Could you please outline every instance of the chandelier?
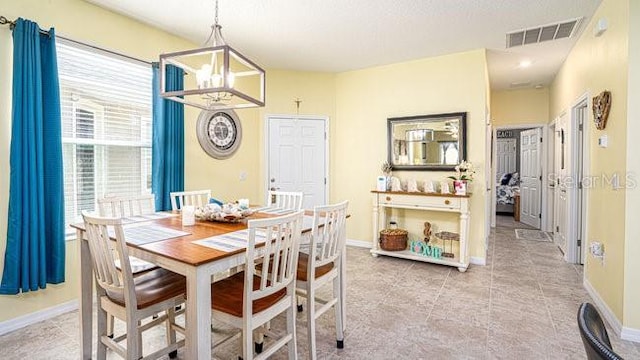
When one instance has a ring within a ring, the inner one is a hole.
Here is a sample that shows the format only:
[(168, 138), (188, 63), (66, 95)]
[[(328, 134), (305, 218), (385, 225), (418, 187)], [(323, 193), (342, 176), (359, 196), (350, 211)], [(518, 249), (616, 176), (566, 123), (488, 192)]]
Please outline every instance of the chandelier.
[[(255, 107), (261, 107), (265, 105), (265, 71), (253, 62), (227, 44), (221, 34), (221, 27), (218, 21), (218, 0), (216, 0), (214, 23), (211, 27), (211, 33), (202, 48), (171, 53), (160, 54), (160, 95), (164, 98), (179, 102), (205, 110), (214, 110), (237, 109)], [(169, 64), (179, 67), (187, 74), (193, 75), (193, 80), (185, 82), (183, 90), (176, 91), (166, 90), (166, 79), (165, 68)]]

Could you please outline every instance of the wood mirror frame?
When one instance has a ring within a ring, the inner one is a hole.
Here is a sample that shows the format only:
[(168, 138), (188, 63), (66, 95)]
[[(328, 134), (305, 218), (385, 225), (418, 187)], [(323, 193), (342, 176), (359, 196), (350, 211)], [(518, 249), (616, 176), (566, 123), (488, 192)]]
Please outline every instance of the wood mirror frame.
[(417, 171), (422, 170), (453, 171), (456, 165), (466, 158), (466, 112), (450, 113), (403, 117), (388, 118), (388, 160), (394, 170), (402, 170)]

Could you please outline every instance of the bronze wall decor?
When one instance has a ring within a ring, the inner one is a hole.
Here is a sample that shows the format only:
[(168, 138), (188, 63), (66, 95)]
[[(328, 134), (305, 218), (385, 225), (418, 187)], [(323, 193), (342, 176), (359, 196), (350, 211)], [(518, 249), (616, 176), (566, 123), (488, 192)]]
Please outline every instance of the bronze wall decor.
[(593, 98), (593, 102), (592, 106), (594, 118), (595, 127), (599, 130), (603, 130), (605, 129), (611, 105), (611, 92), (605, 90)]

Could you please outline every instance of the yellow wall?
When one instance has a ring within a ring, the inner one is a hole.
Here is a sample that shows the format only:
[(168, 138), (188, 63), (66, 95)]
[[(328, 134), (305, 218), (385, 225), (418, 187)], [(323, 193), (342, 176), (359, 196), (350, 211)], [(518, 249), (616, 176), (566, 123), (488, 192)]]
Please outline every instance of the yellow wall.
[[(253, 125), (260, 129), (260, 135), (256, 154), (259, 154), (260, 168), (260, 181), (257, 186), (260, 196), (260, 203), (264, 203), (266, 198), (265, 187), (265, 173), (266, 169), (264, 147), (265, 149), (265, 122), (267, 117), (271, 115), (292, 115), (329, 117), (329, 147), (332, 148), (334, 143), (334, 128), (336, 106), (335, 93), (335, 83), (336, 75), (332, 73), (310, 72), (279, 70), (267, 70), (266, 106), (260, 109), (260, 120)], [(330, 149), (329, 154), (329, 165), (333, 164), (335, 155)], [(328, 198), (332, 201), (331, 188), (332, 179), (329, 179), (329, 191)], [(298, 110), (295, 102), (296, 98), (302, 101)]]
[[(560, 115), (564, 110), (568, 112), (576, 100), (587, 91), (592, 97), (604, 90), (610, 90), (612, 94), (612, 105), (608, 123), (605, 131), (595, 130), (591, 110), (586, 127), (590, 133), (590, 143), (586, 144), (591, 162), (587, 174), (610, 176), (614, 173), (625, 174), (627, 157), (627, 83), (629, 24), (628, 12), (629, 1), (604, 0), (567, 58), (551, 87), (550, 98), (550, 115), (554, 117)], [(625, 229), (625, 197), (627, 192), (623, 189), (615, 191), (609, 186), (599, 186), (589, 189), (587, 229), (588, 233), (587, 246), (594, 241), (600, 241), (605, 245), (606, 259), (604, 264), (588, 255), (586, 259), (585, 274), (587, 279), (619, 319), (623, 318)], [(608, 19), (609, 28), (601, 37), (594, 37), (592, 30), (595, 22), (602, 17)], [(608, 148), (597, 147), (597, 137), (607, 133), (609, 142)], [(630, 239), (637, 238), (637, 231)]]
[(524, 124), (534, 124), (547, 123), (551, 120), (549, 114), (549, 88), (531, 89), (527, 89), (496, 91), (491, 92), (491, 115), (493, 126)]
[[(628, 189), (626, 193), (626, 201), (625, 254), (624, 309), (623, 322), (624, 326), (636, 329), (640, 329), (640, 288), (638, 284), (638, 274), (640, 274), (640, 241), (637, 240), (640, 233), (640, 221), (637, 220), (640, 213), (640, 191), (636, 188)], [(640, 1), (630, 1), (629, 37), (629, 63), (627, 123), (627, 134), (631, 134), (632, 139), (636, 139), (640, 133), (640, 101), (640, 43)], [(637, 181), (640, 175), (640, 156), (636, 156), (640, 151), (640, 141), (627, 141), (627, 172), (633, 175)]]
[[(211, 189), (213, 198), (230, 202), (242, 198), (248, 198), (252, 204), (262, 203), (258, 190), (259, 183), (261, 184), (259, 159), (256, 155), (260, 149), (261, 129), (259, 125), (259, 111), (255, 109), (245, 109), (236, 111), (239, 117), (242, 128), (242, 137), (241, 144), (237, 151), (232, 157), (221, 160), (214, 159), (203, 151), (197, 139), (196, 128), (199, 111), (186, 106), (185, 117), (185, 190)], [(246, 174), (246, 179), (241, 181), (241, 174)]]
[[(467, 124), (468, 158), (479, 171), (473, 185), (470, 256), (484, 258), (485, 214), (484, 210), (486, 194), (484, 190), (485, 140), (485, 116), (487, 96), (486, 54), (484, 50), (468, 52), (342, 73), (337, 75), (336, 115), (333, 152), (335, 161), (332, 167), (333, 200), (346, 199), (350, 201), (351, 224), (356, 226), (348, 226), (348, 238), (360, 240), (372, 241), (372, 197), (369, 191), (375, 188), (375, 178), (381, 174), (380, 166), (387, 156), (387, 117), (456, 112), (467, 112)], [(394, 172), (394, 175), (404, 178), (443, 180), (451, 173), (422, 171), (418, 172)]]
[[(213, 196), (229, 201), (247, 197), (252, 204), (263, 204), (266, 198), (265, 189), (265, 165), (264, 143), (265, 120), (268, 115), (298, 115), (294, 100), (301, 99), (299, 115), (314, 115), (330, 117), (330, 124), (335, 115), (335, 75), (328, 73), (304, 72), (268, 69), (266, 77), (266, 107), (258, 109), (237, 110), (242, 126), (243, 138), (237, 154), (226, 160), (214, 160), (204, 153), (198, 143), (196, 135), (196, 118), (185, 121), (185, 189), (211, 188)], [(241, 173), (246, 173), (246, 180), (240, 180)]]
[[(67, 37), (150, 61), (156, 60), (159, 53), (195, 47), (195, 45), (164, 32), (79, 0), (23, 0), (21, 1), (2, 1), (2, 15), (10, 19), (21, 17), (35, 21), (43, 28), (55, 27), (58, 35)], [(9, 163), (11, 84), (7, 79), (11, 77), (12, 40), (8, 26), (1, 26), (0, 31), (0, 78), (4, 79), (0, 84), (0, 252), (0, 273), (3, 267), (7, 228), (6, 226), (9, 182)], [(53, 286), (49, 285), (46, 290), (14, 296), (0, 296), (0, 322), (76, 299), (79, 293), (77, 270), (77, 243), (70, 240), (67, 244), (67, 275), (65, 284)], [(185, 116), (187, 122), (197, 116), (197, 112), (187, 108)], [(187, 172), (186, 179), (191, 178)]]

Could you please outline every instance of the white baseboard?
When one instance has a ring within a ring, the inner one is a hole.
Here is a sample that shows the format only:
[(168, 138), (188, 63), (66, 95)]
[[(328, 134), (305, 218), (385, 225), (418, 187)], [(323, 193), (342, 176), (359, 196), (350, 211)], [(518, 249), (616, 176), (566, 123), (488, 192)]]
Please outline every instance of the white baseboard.
[(347, 239), (346, 241), (346, 245), (349, 246), (364, 248), (372, 248), (372, 244), (370, 241), (360, 240), (351, 239)]
[(593, 286), (589, 282), (586, 278), (583, 281), (583, 285), (586, 290), (593, 300), (596, 306), (605, 319), (609, 324), (617, 335), (621, 338), (622, 328), (622, 323), (618, 319), (613, 312), (600, 296)]
[(0, 335), (2, 335), (41, 321), (47, 320), (62, 314), (78, 309), (78, 300), (71, 300), (71, 301), (38, 311), (1, 322), (0, 323)]
[(640, 344), (640, 329), (636, 329), (627, 327), (623, 327), (621, 333), (621, 339), (634, 342), (639, 342)]
[(484, 266), (486, 265), (486, 258), (484, 257), (470, 257), (469, 260), (470, 264)]

